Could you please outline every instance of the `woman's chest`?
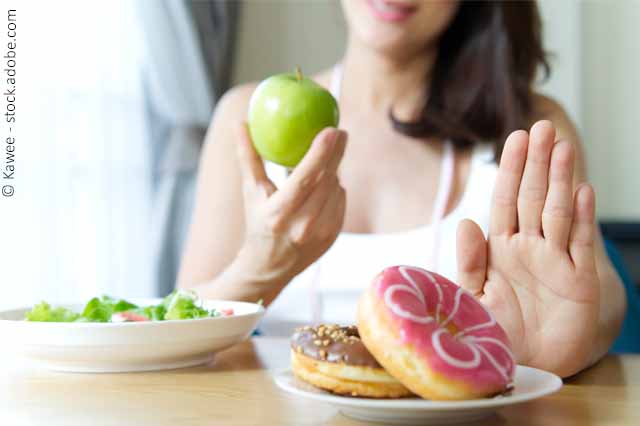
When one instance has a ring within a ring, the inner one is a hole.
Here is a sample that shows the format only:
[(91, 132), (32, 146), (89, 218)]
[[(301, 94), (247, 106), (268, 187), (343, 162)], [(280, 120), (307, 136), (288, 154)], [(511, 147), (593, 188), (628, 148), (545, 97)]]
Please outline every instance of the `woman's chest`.
[[(339, 173), (340, 179), (347, 192), (347, 209), (343, 229), (348, 232), (369, 233), (382, 233), (402, 231), (422, 226), (430, 223), (434, 205), (441, 181), (444, 144), (436, 140), (420, 140), (403, 137), (391, 129), (372, 125), (366, 127), (365, 122), (354, 123), (346, 122), (346, 128), (349, 133), (349, 140)], [(445, 214), (454, 209), (461, 199), (469, 178), (472, 155), (471, 151), (452, 153), (453, 171), (451, 185), (447, 187)]]
[(347, 193), (347, 207), (344, 230), (352, 232), (392, 232), (414, 228), (429, 222), (431, 210), (437, 191), (440, 168), (441, 148), (439, 144), (430, 146), (425, 141), (409, 140), (388, 135), (386, 130), (373, 127), (364, 129), (361, 125), (358, 129), (349, 129), (349, 141), (339, 172), (340, 180)]

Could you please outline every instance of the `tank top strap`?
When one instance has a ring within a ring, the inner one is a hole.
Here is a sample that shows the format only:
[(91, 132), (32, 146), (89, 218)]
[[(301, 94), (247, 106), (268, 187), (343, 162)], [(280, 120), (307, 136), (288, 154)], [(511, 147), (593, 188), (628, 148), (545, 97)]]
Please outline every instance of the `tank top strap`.
[(441, 168), (436, 195), (432, 212), (432, 223), (436, 224), (443, 218), (446, 212), (446, 208), (449, 201), (452, 188), (455, 170), (455, 159), (454, 150), (452, 144), (449, 140), (446, 140), (444, 144), (444, 150), (441, 162)]
[(454, 212), (450, 216), (450, 222), (457, 224), (460, 220), (471, 216), (481, 227), (486, 236), (488, 232), (488, 226), (490, 219), (492, 192), (495, 184), (495, 180), (497, 176), (498, 166), (494, 160), (494, 151), (491, 144), (481, 143), (474, 146), (473, 149), (470, 168), (464, 192)]
[(493, 179), (497, 169), (497, 165), (494, 159), (494, 151), (492, 145), (487, 143), (479, 143), (473, 147), (470, 170), (465, 189), (465, 194), (472, 197), (479, 196), (484, 193), (483, 188), (493, 188)]
[(342, 81), (343, 75), (343, 68), (341, 63), (336, 63), (333, 68), (331, 76), (330, 87), (330, 92), (336, 100), (340, 100), (339, 99), (341, 92)]

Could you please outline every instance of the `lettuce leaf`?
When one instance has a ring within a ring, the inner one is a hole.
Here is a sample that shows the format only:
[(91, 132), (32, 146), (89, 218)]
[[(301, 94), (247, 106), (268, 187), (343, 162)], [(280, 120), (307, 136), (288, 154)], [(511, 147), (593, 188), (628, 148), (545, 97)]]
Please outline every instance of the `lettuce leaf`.
[(202, 318), (217, 315), (212, 315), (212, 313), (202, 307), (202, 304), (195, 292), (183, 291), (174, 291), (163, 300), (163, 304), (166, 308), (165, 320), (172, 320), (191, 319)]
[(80, 316), (80, 315), (68, 309), (60, 307), (56, 308), (52, 308), (51, 305), (43, 301), (42, 302), (34, 306), (32, 310), (28, 311), (25, 315), (26, 321), (45, 322), (75, 322)]
[(112, 306), (112, 309), (114, 313), (122, 312), (135, 310), (138, 306), (125, 300), (120, 300)]
[(103, 295), (100, 300), (103, 304), (111, 307), (113, 313), (129, 311), (136, 309), (138, 306), (123, 299), (116, 299), (111, 297), (107, 295)]
[(109, 322), (113, 313), (113, 305), (108, 302), (104, 302), (102, 299), (95, 297), (88, 302), (85, 307), (81, 315), (83, 320), (90, 322)]

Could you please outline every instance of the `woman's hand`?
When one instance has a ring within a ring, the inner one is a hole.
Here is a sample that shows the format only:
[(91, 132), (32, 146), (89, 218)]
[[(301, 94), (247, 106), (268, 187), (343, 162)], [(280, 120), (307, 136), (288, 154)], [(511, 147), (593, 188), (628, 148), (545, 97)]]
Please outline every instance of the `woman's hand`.
[(245, 221), (245, 234), (244, 243), (238, 256), (243, 258), (243, 264), (252, 269), (252, 274), (257, 275), (260, 281), (281, 283), (279, 287), (267, 293), (266, 302), (270, 302), (285, 284), (320, 257), (333, 243), (342, 227), (346, 207), (345, 192), (337, 177), (337, 170), (345, 150), (347, 138), (346, 132), (332, 128), (325, 129), (316, 136), (308, 152), (280, 188), (276, 187), (266, 174), (262, 160), (255, 151), (245, 124), (239, 130), (238, 156), (242, 174)]
[(555, 142), (555, 129), (549, 121), (539, 121), (532, 128), (530, 134), (520, 131), (512, 133), (506, 141), (494, 190), (489, 235), (487, 241), (474, 221), (464, 221), (459, 225), (457, 255), (460, 284), (474, 295), (491, 310), (510, 338), (518, 362), (552, 371), (562, 376), (571, 375), (587, 366), (597, 337), (600, 296), (600, 285), (594, 252), (595, 236), (595, 197), (592, 187), (583, 183), (574, 190), (574, 146), (568, 141)]

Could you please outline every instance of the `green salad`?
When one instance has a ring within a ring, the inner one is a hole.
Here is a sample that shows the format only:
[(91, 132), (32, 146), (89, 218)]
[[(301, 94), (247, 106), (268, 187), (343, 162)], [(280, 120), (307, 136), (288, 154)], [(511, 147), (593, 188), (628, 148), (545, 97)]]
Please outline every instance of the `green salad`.
[(164, 298), (159, 305), (139, 306), (123, 299), (116, 299), (105, 295), (91, 299), (80, 313), (63, 307), (54, 307), (44, 301), (36, 305), (25, 314), (25, 320), (39, 322), (135, 322), (192, 319), (233, 315), (233, 309), (214, 309), (208, 310), (204, 308), (201, 299), (193, 292), (180, 290), (173, 292)]

